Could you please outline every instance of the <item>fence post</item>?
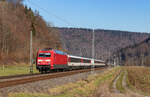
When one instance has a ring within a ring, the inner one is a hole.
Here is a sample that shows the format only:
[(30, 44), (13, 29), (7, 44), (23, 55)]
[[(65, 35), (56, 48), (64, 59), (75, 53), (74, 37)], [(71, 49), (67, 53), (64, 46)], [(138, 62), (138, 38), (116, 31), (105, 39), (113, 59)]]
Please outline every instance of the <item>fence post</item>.
[(3, 71), (5, 71), (5, 65), (3, 63)]

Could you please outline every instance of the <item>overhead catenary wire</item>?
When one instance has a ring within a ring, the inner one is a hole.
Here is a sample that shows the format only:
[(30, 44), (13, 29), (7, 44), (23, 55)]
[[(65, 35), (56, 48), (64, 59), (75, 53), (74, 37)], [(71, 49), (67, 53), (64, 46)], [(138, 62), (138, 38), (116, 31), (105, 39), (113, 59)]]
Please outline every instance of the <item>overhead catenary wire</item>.
[[(35, 6), (36, 7), (37, 7), (45, 12), (49, 15), (52, 16), (66, 24), (70, 26), (75, 26), (75, 25), (71, 23), (67, 20), (54, 14), (48, 10), (42, 7), (37, 4), (32, 2), (31, 0), (27, 0), (28, 2), (29, 3)], [(94, 61), (95, 56), (94, 55), (95, 50), (93, 49), (95, 49), (94, 46), (95, 45), (94, 42), (95, 38), (94, 40), (95, 36), (94, 38), (94, 28), (93, 31), (92, 30), (93, 34), (92, 48), (92, 56)], [(93, 72), (94, 70), (94, 62), (93, 62), (93, 66), (91, 67)], [(78, 26), (77, 25), (77, 27), (78, 27)]]
[[(69, 26), (75, 26), (75, 25), (71, 23), (67, 20), (51, 12), (45, 8), (42, 7), (35, 3), (30, 0), (27, 0), (28, 2), (29, 3), (36, 7), (37, 7), (42, 10), (49, 15), (55, 18), (56, 18), (56, 19), (61, 21)], [(37, 3), (37, 0), (36, 1)]]
[[(76, 26), (72, 24), (68, 21), (63, 18), (56, 15), (51, 12), (50, 12), (44, 8), (39, 6), (39, 5), (32, 2), (31, 0), (27, 0), (28, 2), (29, 3), (35, 6), (36, 7), (37, 7), (42, 10), (49, 15), (52, 16), (61, 21), (68, 25), (72, 26)], [(33, 73), (33, 68), (32, 55), (32, 32), (31, 30), (30, 39), (30, 73)]]

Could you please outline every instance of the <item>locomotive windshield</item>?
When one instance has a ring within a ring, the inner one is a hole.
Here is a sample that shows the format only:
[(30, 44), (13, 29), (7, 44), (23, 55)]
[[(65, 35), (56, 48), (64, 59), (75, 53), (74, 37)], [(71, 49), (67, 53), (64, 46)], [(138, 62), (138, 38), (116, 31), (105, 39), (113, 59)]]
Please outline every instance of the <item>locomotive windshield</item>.
[(49, 53), (41, 53), (40, 52), (39, 57), (51, 57), (51, 54)]

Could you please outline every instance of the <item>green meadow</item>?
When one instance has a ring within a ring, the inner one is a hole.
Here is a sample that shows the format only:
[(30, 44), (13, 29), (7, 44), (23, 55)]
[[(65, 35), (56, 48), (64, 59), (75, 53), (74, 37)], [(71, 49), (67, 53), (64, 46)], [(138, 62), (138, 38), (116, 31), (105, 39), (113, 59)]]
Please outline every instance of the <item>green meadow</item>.
[[(0, 68), (0, 76), (7, 76), (16, 75), (25, 74), (29, 74), (30, 72), (30, 66), (26, 64), (18, 64), (16, 65), (11, 66), (9, 65), (1, 65)], [(38, 70), (37, 72), (36, 67), (37, 66), (33, 65), (33, 73), (38, 73)]]

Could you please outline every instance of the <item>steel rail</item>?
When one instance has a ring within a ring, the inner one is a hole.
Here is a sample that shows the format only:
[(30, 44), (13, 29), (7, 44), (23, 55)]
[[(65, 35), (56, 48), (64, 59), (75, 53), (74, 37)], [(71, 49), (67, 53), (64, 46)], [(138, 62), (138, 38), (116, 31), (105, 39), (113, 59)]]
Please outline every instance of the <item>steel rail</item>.
[[(23, 84), (34, 82), (44, 80), (51, 79), (55, 78), (68, 76), (71, 75), (80, 73), (87, 72), (91, 71), (91, 69), (84, 69), (80, 70), (68, 71), (64, 72), (52, 73), (43, 75), (35, 76), (31, 76), (27, 78), (16, 79), (12, 80), (8, 80), (0, 82), (0, 88), (10, 87), (13, 86)], [(95, 70), (101, 70), (106, 68), (104, 67), (100, 67), (102, 68), (95, 68)]]

